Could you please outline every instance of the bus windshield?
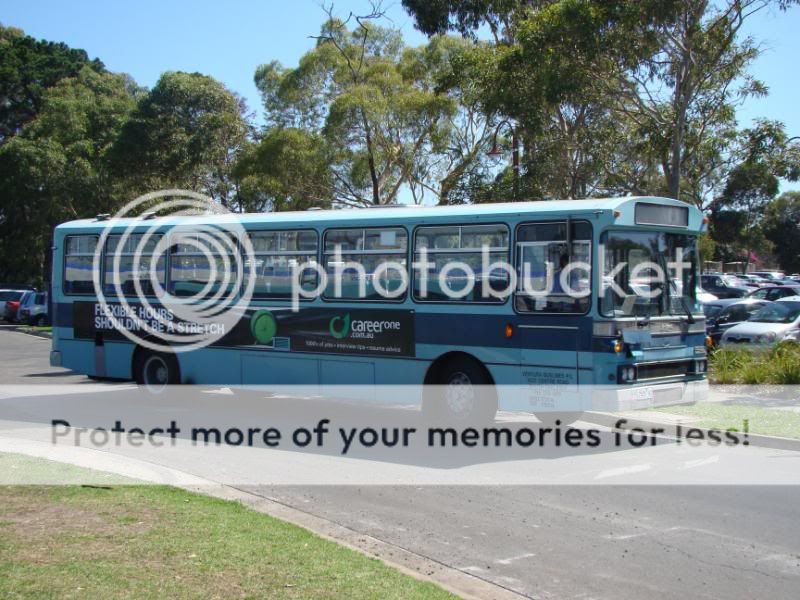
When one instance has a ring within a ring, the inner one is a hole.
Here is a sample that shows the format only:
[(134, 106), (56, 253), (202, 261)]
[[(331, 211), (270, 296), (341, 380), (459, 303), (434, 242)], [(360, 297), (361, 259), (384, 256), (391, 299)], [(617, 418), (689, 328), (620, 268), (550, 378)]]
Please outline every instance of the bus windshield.
[[(684, 316), (699, 312), (700, 308), (696, 298), (697, 268), (696, 237), (691, 235), (651, 231), (612, 231), (602, 234), (600, 253), (602, 262), (601, 313), (606, 316)], [(674, 266), (679, 261), (685, 266), (679, 271)]]

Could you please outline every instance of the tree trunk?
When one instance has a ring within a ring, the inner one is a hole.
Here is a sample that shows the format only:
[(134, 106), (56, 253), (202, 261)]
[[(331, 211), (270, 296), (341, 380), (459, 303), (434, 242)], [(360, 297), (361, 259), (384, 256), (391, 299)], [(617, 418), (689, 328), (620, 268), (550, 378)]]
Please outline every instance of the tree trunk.
[(365, 132), (365, 140), (367, 148), (368, 158), (368, 163), (372, 185), (372, 201), (374, 205), (380, 205), (380, 184), (376, 169), (373, 150), (373, 146), (371, 134), (368, 122), (362, 110), (362, 121)]

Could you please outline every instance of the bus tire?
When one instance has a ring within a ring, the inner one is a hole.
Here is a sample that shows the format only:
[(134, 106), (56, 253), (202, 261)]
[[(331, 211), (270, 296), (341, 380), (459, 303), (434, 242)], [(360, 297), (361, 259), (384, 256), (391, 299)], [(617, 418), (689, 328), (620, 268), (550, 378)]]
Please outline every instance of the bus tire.
[(498, 406), (497, 396), (492, 379), (485, 367), (475, 360), (465, 357), (460, 357), (449, 360), (442, 366), (431, 389), (427, 389), (423, 401), (423, 417), (428, 422), (451, 425), (486, 424), (494, 422)]
[(157, 352), (149, 350), (142, 350), (137, 353), (134, 360), (133, 371), (134, 378), (137, 384), (144, 387), (149, 393), (159, 393), (168, 385), (175, 385), (180, 383), (180, 373), (177, 359), (174, 354), (166, 352)]

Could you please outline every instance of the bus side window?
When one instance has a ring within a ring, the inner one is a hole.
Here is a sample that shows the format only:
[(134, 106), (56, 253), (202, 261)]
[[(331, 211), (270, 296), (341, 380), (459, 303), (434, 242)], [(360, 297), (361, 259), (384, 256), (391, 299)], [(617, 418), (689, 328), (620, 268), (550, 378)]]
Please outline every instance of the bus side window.
[(591, 288), (591, 227), (589, 223), (577, 221), (571, 223), (571, 234), (567, 237), (567, 222), (538, 223), (519, 226), (517, 233), (517, 256), (518, 284), (515, 296), (515, 307), (518, 312), (581, 314), (587, 312), (591, 304), (590, 292)]
[(94, 293), (93, 276), (93, 267), (94, 255), (98, 241), (98, 235), (77, 235), (67, 237), (64, 259), (64, 293), (68, 295), (85, 295)]
[[(315, 270), (306, 267), (316, 260), (318, 239), (316, 231), (310, 230), (300, 231), (250, 231), (249, 235), (253, 250), (253, 269), (254, 277), (252, 298), (289, 299), (292, 295), (293, 275), (296, 268), (301, 270), (300, 284), (306, 289), (314, 289), (317, 285), (317, 274)], [(249, 277), (251, 264), (245, 261), (245, 277)]]
[[(414, 291), (414, 300), (418, 302), (449, 302), (504, 303), (509, 284), (507, 273), (502, 268), (484, 272), (484, 254), (487, 260), (485, 264), (506, 263), (509, 259), (509, 229), (504, 223), (484, 225), (466, 225), (426, 226), (417, 228), (415, 235), (414, 261), (417, 266), (427, 262), (428, 266), (424, 273), (420, 267), (413, 269)], [(451, 267), (456, 263), (463, 263), (469, 270), (460, 267)]]
[(140, 234), (129, 234), (124, 238), (118, 235), (108, 236), (104, 254), (104, 293), (114, 295), (120, 292), (126, 296), (155, 296), (157, 290), (150, 273), (152, 261), (156, 260), (155, 269), (158, 284), (164, 289), (166, 272), (165, 268), (166, 260), (165, 249), (161, 250), (159, 255), (155, 256), (161, 238), (160, 234), (144, 236)]
[[(324, 231), (324, 241), (323, 266), (328, 276), (328, 284), (323, 293), (324, 299), (344, 300), (401, 301), (405, 294), (395, 295), (402, 287), (401, 275), (396, 268), (381, 268), (387, 263), (398, 263), (403, 269), (407, 269), (407, 232), (401, 227), (386, 227), (384, 228), (352, 229), (333, 229)], [(340, 279), (341, 288), (337, 290), (336, 279)]]
[[(222, 294), (230, 294), (238, 285), (236, 269), (239, 257), (235, 255), (239, 252), (237, 240), (231, 235), (228, 240), (217, 245), (227, 252), (227, 256), (210, 253), (218, 248), (207, 243), (200, 237), (193, 243), (191, 232), (176, 232), (171, 234), (170, 244), (171, 250), (168, 291), (174, 296), (191, 297), (200, 295), (213, 296), (222, 290)], [(204, 253), (199, 252), (203, 248), (210, 250)]]

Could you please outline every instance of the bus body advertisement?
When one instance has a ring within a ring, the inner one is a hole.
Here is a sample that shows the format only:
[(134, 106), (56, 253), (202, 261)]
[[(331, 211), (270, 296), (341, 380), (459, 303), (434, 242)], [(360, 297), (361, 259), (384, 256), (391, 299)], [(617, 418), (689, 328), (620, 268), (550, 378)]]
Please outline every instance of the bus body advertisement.
[(203, 210), (176, 212), (173, 199), (161, 205), (173, 214), (124, 216), (140, 205), (135, 202), (118, 216), (69, 222), (56, 227), (53, 254), (53, 345), (50, 362), (95, 377), (131, 379), (148, 386), (184, 383), (234, 385), (362, 385), (419, 387), (419, 401), (441, 413), (482, 412), (425, 389), (457, 390), (461, 399), (466, 385), (493, 391), (469, 396), (476, 405), (492, 396), (482, 416), (492, 416), (497, 408), (556, 414), (596, 410), (619, 410), (693, 402), (707, 395), (705, 328), (696, 293), (699, 278), (696, 237), (704, 228), (701, 211), (677, 200), (648, 197), (623, 198), (435, 207), (403, 207), (254, 214), (223, 214), (207, 200)]

